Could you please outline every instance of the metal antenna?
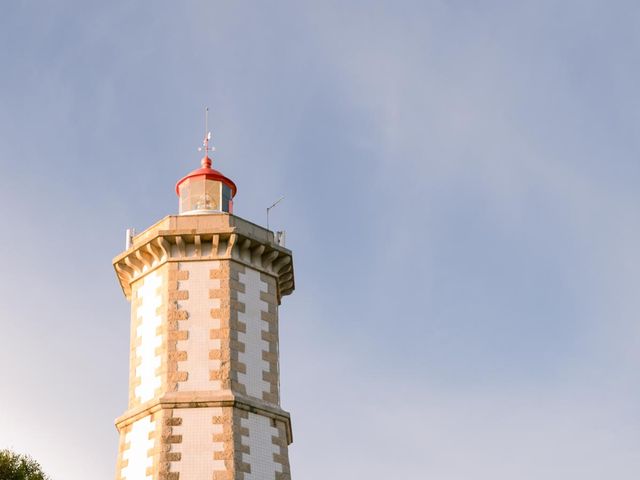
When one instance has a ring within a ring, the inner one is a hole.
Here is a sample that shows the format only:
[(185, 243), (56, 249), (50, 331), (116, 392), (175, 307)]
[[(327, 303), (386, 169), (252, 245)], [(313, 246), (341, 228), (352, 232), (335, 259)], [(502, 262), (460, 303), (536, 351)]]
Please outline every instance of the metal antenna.
[(280, 198), (269, 207), (266, 209), (267, 223), (267, 230), (269, 230), (269, 214), (271, 209), (272, 209), (282, 201), (285, 197), (283, 196)]
[(198, 151), (204, 151), (206, 158), (209, 152), (215, 151), (215, 147), (209, 146), (209, 142), (211, 139), (211, 133), (208, 128), (209, 107), (207, 106), (205, 109), (205, 133), (203, 142), (201, 147), (198, 148)]

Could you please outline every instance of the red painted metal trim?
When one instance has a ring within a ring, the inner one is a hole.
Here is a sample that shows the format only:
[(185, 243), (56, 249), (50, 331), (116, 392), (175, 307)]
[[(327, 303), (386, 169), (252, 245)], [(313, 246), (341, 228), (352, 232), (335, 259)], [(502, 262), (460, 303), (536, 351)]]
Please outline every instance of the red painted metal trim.
[(201, 168), (193, 171), (178, 181), (175, 188), (176, 189), (176, 193), (179, 197), (179, 187), (185, 180), (193, 178), (204, 177), (211, 180), (219, 181), (226, 185), (230, 188), (232, 193), (233, 198), (237, 192), (237, 188), (233, 181), (226, 177), (220, 172), (216, 170), (206, 167)]

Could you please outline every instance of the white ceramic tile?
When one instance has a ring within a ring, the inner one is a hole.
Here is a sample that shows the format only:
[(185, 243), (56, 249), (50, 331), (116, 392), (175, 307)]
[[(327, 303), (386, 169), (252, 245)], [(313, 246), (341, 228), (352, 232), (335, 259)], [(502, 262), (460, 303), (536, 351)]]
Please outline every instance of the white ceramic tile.
[(243, 454), (243, 461), (250, 464), (251, 468), (251, 473), (245, 474), (245, 480), (275, 480), (276, 472), (282, 472), (282, 465), (273, 461), (273, 455), (280, 452), (280, 448), (272, 443), (272, 437), (278, 435), (278, 430), (271, 425), (271, 419), (257, 414), (249, 413), (248, 419), (241, 419), (242, 426), (249, 429), (249, 437), (242, 437), (243, 444), (249, 446), (249, 454)]
[(208, 480), (213, 478), (214, 472), (225, 472), (226, 468), (223, 460), (214, 460), (214, 452), (223, 450), (225, 445), (221, 442), (214, 442), (214, 434), (222, 432), (223, 426), (212, 422), (213, 417), (222, 417), (222, 407), (181, 409), (175, 411), (174, 415), (182, 418), (182, 424), (173, 428), (172, 435), (182, 435), (182, 442), (172, 445), (171, 452), (181, 452), (181, 460), (177, 462), (172, 462), (171, 471), (180, 473), (180, 478), (196, 480)]
[(179, 265), (180, 270), (186, 270), (190, 273), (188, 280), (179, 281), (179, 289), (189, 291), (189, 299), (179, 301), (179, 307), (189, 313), (188, 320), (178, 322), (181, 330), (189, 330), (188, 339), (177, 342), (177, 351), (187, 351), (187, 360), (179, 362), (179, 370), (188, 372), (187, 380), (178, 384), (178, 391), (213, 391), (221, 389), (221, 381), (210, 381), (210, 370), (220, 369), (220, 360), (209, 360), (209, 350), (220, 348), (220, 340), (210, 338), (210, 330), (219, 328), (220, 320), (211, 317), (211, 310), (220, 307), (220, 299), (213, 299), (209, 298), (210, 289), (220, 289), (220, 280), (210, 278), (210, 271), (220, 268), (220, 261), (200, 261), (198, 262), (184, 262)]
[(140, 380), (140, 384), (135, 387), (134, 394), (141, 403), (153, 398), (156, 390), (161, 384), (160, 376), (155, 372), (161, 364), (161, 358), (156, 353), (156, 348), (162, 345), (162, 336), (157, 334), (157, 328), (161, 325), (162, 319), (157, 310), (162, 304), (162, 296), (159, 291), (162, 281), (162, 277), (158, 271), (154, 271), (142, 279), (142, 284), (137, 291), (138, 297), (141, 301), (136, 313), (138, 321), (136, 336), (140, 343), (136, 348), (135, 355), (141, 362), (136, 368), (136, 375)]
[(144, 480), (151, 479), (152, 476), (146, 474), (147, 468), (152, 466), (153, 458), (148, 456), (148, 451), (154, 447), (154, 440), (149, 438), (149, 434), (155, 430), (156, 426), (155, 422), (151, 421), (151, 416), (147, 416), (133, 423), (131, 430), (125, 435), (125, 442), (129, 442), (129, 448), (123, 454), (123, 460), (127, 460), (129, 464), (121, 469), (122, 478), (128, 480)]
[(240, 280), (245, 286), (245, 292), (238, 294), (239, 301), (245, 303), (245, 312), (239, 312), (239, 320), (246, 324), (246, 333), (239, 332), (238, 339), (245, 344), (245, 352), (239, 352), (239, 360), (246, 365), (246, 374), (239, 373), (239, 381), (246, 386), (247, 395), (262, 399), (263, 393), (270, 391), (270, 383), (263, 381), (263, 371), (269, 371), (269, 363), (262, 359), (262, 351), (269, 351), (269, 344), (262, 339), (262, 331), (268, 331), (268, 322), (261, 320), (261, 311), (268, 311), (268, 304), (260, 299), (260, 291), (267, 291), (267, 284), (260, 279), (260, 272), (247, 267), (245, 273), (240, 275)]

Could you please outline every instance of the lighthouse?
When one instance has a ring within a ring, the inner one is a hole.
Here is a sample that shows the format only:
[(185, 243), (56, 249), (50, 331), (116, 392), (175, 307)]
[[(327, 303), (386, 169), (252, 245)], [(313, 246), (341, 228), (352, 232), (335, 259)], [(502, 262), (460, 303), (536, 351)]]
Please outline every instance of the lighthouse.
[(177, 182), (178, 214), (165, 217), (128, 241), (126, 250), (113, 260), (113, 265), (124, 294), (131, 304), (129, 391), (127, 410), (115, 422), (120, 437), (115, 480), (290, 480), (288, 448), (292, 441), (290, 415), (280, 407), (278, 310), (283, 298), (294, 291), (292, 252), (280, 244), (272, 231), (234, 215), (234, 199), (238, 190), (234, 182), (212, 166), (208, 133), (203, 144), (204, 156), (199, 167)]

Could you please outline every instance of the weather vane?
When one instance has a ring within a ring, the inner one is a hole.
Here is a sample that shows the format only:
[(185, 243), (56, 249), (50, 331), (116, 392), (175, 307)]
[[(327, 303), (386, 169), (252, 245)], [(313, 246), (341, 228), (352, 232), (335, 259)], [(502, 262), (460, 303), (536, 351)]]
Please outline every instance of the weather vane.
[(198, 148), (198, 151), (204, 151), (205, 157), (207, 157), (209, 152), (215, 151), (215, 147), (209, 145), (210, 140), (212, 135), (208, 128), (208, 122), (209, 108), (205, 106), (205, 134), (202, 146)]

